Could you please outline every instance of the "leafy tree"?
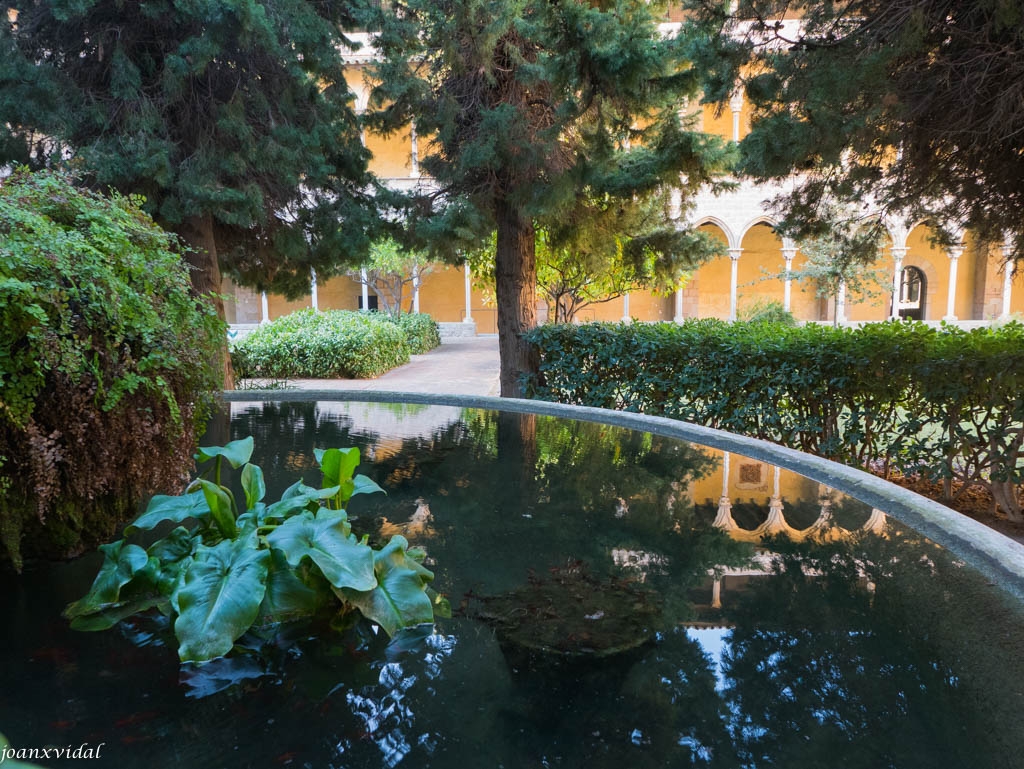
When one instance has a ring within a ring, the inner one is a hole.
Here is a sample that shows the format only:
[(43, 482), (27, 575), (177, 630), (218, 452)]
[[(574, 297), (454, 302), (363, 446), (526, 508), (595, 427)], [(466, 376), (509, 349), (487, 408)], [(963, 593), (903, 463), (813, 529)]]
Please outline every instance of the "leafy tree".
[(554, 322), (572, 322), (579, 311), (590, 305), (611, 301), (631, 291), (650, 288), (667, 291), (674, 289), (686, 279), (686, 272), (721, 251), (720, 242), (701, 233), (686, 229), (671, 216), (671, 206), (667, 195), (659, 194), (625, 207), (607, 196), (600, 200), (582, 200), (573, 219), (549, 224), (540, 234), (537, 253), (538, 287), (554, 311)]
[(293, 294), (308, 291), (311, 267), (324, 277), (341, 272), (340, 257), (359, 253), (368, 245), (362, 195), (367, 184), (366, 159), (338, 51), (342, 26), (352, 22), (349, 3), (299, 0), (216, 0), (200, 3), (177, 0), (137, 3), (114, 0), (15, 0), (0, 28), (0, 163), (13, 160), (42, 166), (73, 158), (94, 186), (145, 196), (147, 211), (188, 245), (193, 285), (198, 294), (220, 291), (220, 260), (240, 282)]
[(434, 264), (429, 262), (421, 252), (405, 250), (394, 239), (388, 238), (373, 243), (370, 248), (369, 257), (362, 270), (351, 270), (346, 274), (358, 282), (373, 290), (379, 298), (383, 311), (395, 317), (401, 315), (406, 288), (413, 287), (415, 282), (434, 270)]
[(663, 35), (656, 24), (664, 15), (666, 4), (624, 0), (581, 3), (571, 0), (398, 0), (379, 12), (372, 25), (380, 31), (376, 44), (382, 58), (374, 68), (371, 125), (387, 133), (415, 120), (418, 134), (431, 142), (421, 167), (437, 182), (433, 191), (402, 202), (414, 239), (432, 243), (435, 250), (457, 258), (496, 230), (495, 270), (501, 364), (500, 391), (505, 397), (521, 393), (521, 377), (533, 368), (532, 352), (522, 334), (535, 325), (536, 230), (576, 218), (580, 200), (606, 200), (624, 208), (639, 204), (671, 187), (680, 188), (683, 199), (725, 168), (729, 156), (720, 141), (690, 130), (679, 113), (684, 98), (695, 93), (699, 78), (676, 37)]
[(741, 81), (754, 108), (752, 129), (741, 145), (744, 171), (763, 179), (783, 179), (795, 171), (804, 175), (792, 193), (779, 201), (803, 235), (820, 235), (825, 227), (817, 211), (820, 199), (831, 196), (856, 201), (873, 199), (884, 211), (920, 219), (930, 214), (950, 226), (971, 227), (987, 240), (1001, 241), (1005, 233), (1012, 233), (1019, 261), (1024, 238), (1020, 210), (1024, 181), (1024, 4), (999, 0), (915, 0), (828, 2), (817, 0), (741, 0), (736, 4), (713, 0), (688, 0), (694, 55), (706, 73), (706, 99), (722, 103)]
[(833, 324), (838, 324), (840, 315), (839, 306), (841, 294), (855, 293), (865, 297), (877, 297), (891, 285), (891, 275), (872, 267), (879, 255), (885, 229), (877, 217), (864, 214), (853, 207), (831, 201), (831, 205), (819, 204), (820, 221), (828, 228), (818, 234), (806, 237), (798, 243), (801, 253), (806, 257), (800, 268), (776, 274), (768, 277), (804, 281), (814, 286), (817, 296), (831, 298), (837, 303)]
[[(660, 194), (624, 207), (607, 197), (601, 200), (581, 200), (571, 219), (550, 223), (536, 233), (537, 288), (550, 307), (549, 316), (556, 323), (572, 323), (579, 312), (590, 305), (609, 302), (629, 292), (644, 289), (670, 291), (686, 281), (688, 270), (723, 251), (720, 241), (689, 229), (671, 215), (671, 205), (667, 195)], [(494, 290), (494, 244), (489, 249), (476, 251), (468, 256), (475, 275), (483, 290)]]

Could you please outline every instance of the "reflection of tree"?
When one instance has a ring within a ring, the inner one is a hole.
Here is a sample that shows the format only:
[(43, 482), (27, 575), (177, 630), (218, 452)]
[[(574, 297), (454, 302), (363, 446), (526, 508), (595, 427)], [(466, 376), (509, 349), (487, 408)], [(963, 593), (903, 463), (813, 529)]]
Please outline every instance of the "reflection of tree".
[[(725, 695), (737, 717), (731, 728), (744, 764), (786, 767), (831, 767), (839, 755), (848, 767), (967, 767), (1004, 766), (1006, 756), (1022, 754), (1020, 730), (992, 728), (1015, 723), (1011, 703), (1019, 701), (1024, 679), (1020, 654), (998, 629), (1014, 623), (1000, 612), (1010, 611), (984, 583), (926, 541), (893, 534), (888, 538), (865, 536), (845, 542), (822, 545), (776, 541), (772, 547), (784, 554), (775, 576), (758, 580), (731, 617), (736, 623), (725, 665), (728, 682)], [(979, 623), (979, 615), (991, 614), (992, 624)]]

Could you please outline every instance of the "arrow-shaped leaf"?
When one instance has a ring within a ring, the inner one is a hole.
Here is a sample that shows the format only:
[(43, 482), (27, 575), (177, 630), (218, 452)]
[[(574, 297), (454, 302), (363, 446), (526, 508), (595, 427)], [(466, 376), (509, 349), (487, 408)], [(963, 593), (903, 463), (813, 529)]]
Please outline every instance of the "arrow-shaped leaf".
[(230, 442), (224, 446), (200, 447), (196, 456), (197, 462), (202, 463), (221, 455), (230, 463), (233, 468), (238, 468), (249, 461), (254, 447), (254, 438), (250, 436), (243, 439)]
[(351, 535), (351, 529), (344, 511), (321, 509), (316, 514), (306, 511), (287, 520), (266, 537), (270, 546), (282, 551), (291, 567), (296, 568), (304, 557), (308, 557), (318, 566), (326, 579), (334, 588), (348, 587), (358, 591), (372, 589), (375, 585), (373, 550), (367, 546), (359, 543)]
[(375, 622), (391, 637), (402, 628), (434, 620), (432, 601), (425, 591), (427, 583), (433, 580), (433, 574), (407, 555), (408, 542), (401, 536), (395, 535), (384, 549), (374, 555), (374, 569), (378, 584), (376, 588), (361, 592), (349, 589), (334, 590), (337, 594), (357, 607), (364, 616)]
[(251, 510), (255, 508), (256, 504), (262, 500), (266, 493), (266, 488), (263, 471), (260, 467), (251, 463), (247, 463), (243, 468), (241, 475), (241, 481), (244, 491), (246, 499), (246, 509)]
[(104, 561), (88, 593), (80, 600), (68, 605), (64, 611), (64, 616), (72, 619), (80, 616), (97, 612), (119, 602), (121, 588), (130, 582), (135, 575), (147, 565), (149, 557), (144, 549), (135, 544), (126, 544), (123, 539), (113, 543), (99, 546), (99, 550), (104, 553)]
[(361, 494), (366, 494), (379, 492), (387, 494), (376, 482), (364, 475), (360, 474), (353, 477), (353, 489), (350, 496), (355, 496)]
[(268, 519), (281, 519), (286, 518), (296, 511), (308, 508), (312, 501), (314, 507), (319, 507), (319, 500), (327, 499), (337, 494), (339, 487), (334, 487), (319, 490), (297, 483), (288, 490), (279, 502), (273, 504), (266, 508), (259, 518), (261, 524)]
[(189, 518), (196, 518), (201, 519), (209, 515), (210, 509), (205, 497), (197, 488), (194, 492), (177, 496), (155, 495), (150, 501), (144, 513), (135, 521), (125, 528), (125, 535), (129, 535), (135, 531), (152, 529), (164, 521), (179, 523)]
[(284, 554), (281, 550), (273, 549), (265, 596), (259, 610), (258, 624), (265, 625), (282, 622), (314, 614), (324, 602), (325, 595), (302, 582), (288, 564)]
[(226, 654), (235, 642), (255, 621), (265, 592), (271, 552), (254, 548), (255, 533), (250, 536), (233, 541), (226, 540), (213, 547), (199, 546), (193, 561), (175, 595), (174, 604), (180, 613), (173, 627), (179, 643), (180, 660), (201, 662)]
[(235, 522), (235, 512), (232, 498), (223, 488), (212, 482), (205, 480), (199, 480), (200, 486), (214, 521), (223, 536), (231, 538), (237, 534), (237, 528)]

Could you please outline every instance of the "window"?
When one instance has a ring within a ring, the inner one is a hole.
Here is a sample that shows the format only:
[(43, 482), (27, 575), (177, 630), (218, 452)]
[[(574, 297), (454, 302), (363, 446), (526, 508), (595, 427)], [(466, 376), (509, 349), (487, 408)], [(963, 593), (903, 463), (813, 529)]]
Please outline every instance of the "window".
[(902, 269), (900, 280), (900, 286), (897, 309), (899, 317), (916, 320), (924, 320), (926, 289), (926, 279), (922, 269), (915, 267), (909, 266)]

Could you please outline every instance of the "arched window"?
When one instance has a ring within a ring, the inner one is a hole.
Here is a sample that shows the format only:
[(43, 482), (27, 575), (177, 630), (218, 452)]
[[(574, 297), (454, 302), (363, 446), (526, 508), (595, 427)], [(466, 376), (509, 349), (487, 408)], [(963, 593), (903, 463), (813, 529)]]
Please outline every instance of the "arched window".
[(898, 317), (922, 321), (925, 317), (926, 277), (919, 267), (909, 266), (902, 269), (900, 283), (900, 289), (898, 299)]

